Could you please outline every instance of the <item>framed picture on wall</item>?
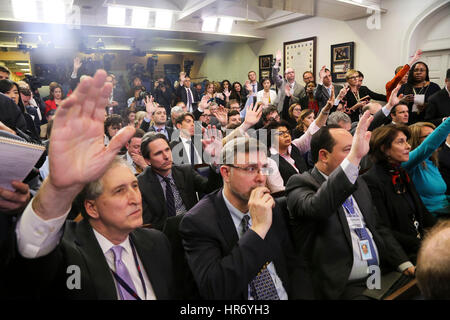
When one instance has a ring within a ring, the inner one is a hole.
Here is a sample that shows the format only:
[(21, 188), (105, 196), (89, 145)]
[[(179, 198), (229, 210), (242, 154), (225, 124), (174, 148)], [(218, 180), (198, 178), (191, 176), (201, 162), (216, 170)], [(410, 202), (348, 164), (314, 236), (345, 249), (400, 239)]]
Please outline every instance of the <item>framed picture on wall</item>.
[(350, 69), (354, 69), (354, 42), (343, 43), (339, 44), (331, 45), (331, 73), (333, 82), (345, 82), (345, 73)]
[(284, 58), (283, 63), (284, 67), (284, 71), (288, 68), (293, 68), (296, 74), (296, 81), (303, 84), (303, 76), (302, 76), (305, 71), (311, 71), (315, 74), (316, 70), (315, 66), (316, 58), (316, 37), (310, 37), (312, 38), (307, 38), (283, 43), (283, 54)]
[(259, 56), (259, 81), (261, 82), (263, 78), (270, 78), (272, 66), (273, 55), (262, 55), (264, 56)]

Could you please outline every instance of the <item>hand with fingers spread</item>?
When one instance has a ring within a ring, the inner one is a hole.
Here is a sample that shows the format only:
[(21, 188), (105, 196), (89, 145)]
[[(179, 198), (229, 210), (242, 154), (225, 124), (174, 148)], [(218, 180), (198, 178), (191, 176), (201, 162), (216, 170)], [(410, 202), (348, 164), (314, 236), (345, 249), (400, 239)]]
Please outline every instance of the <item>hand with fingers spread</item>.
[(245, 118), (243, 124), (242, 124), (244, 131), (246, 131), (250, 128), (257, 124), (260, 119), (262, 115), (262, 106), (261, 104), (254, 106), (253, 103), (251, 105), (247, 107)]
[(405, 97), (403, 96), (405, 95), (401, 94), (398, 96), (397, 96), (399, 89), (400, 91), (401, 86), (399, 83), (393, 91), (392, 89), (392, 91), (387, 104), (386, 103), (386, 107), (389, 111)]
[(278, 48), (276, 55), (276, 61), (277, 63), (281, 61), (282, 57), (281, 49), (280, 51)]
[(11, 185), (16, 191), (11, 191), (6, 189), (0, 188), (0, 212), (7, 212), (14, 213), (23, 208), (27, 205), (31, 197), (29, 190), (29, 186), (22, 182), (16, 181), (12, 181)]
[(326, 66), (324, 65), (319, 72), (319, 77), (321, 82), (323, 83), (323, 80), (326, 75), (326, 70), (325, 72)]
[(231, 93), (231, 91), (226, 88), (223, 93), (227, 99), (230, 97)]
[(344, 97), (345, 97), (347, 93), (350, 89), (350, 88), (347, 83), (347, 85), (344, 85), (344, 86), (340, 91), (337, 98), (340, 102)]
[(79, 57), (78, 56), (74, 58), (73, 63), (73, 71), (76, 72), (81, 68), (82, 64), (82, 63)]
[(220, 155), (222, 148), (222, 142), (223, 136), (221, 130), (217, 130), (215, 126), (208, 125), (207, 129), (204, 132), (202, 142), (203, 147), (205, 154), (205, 158), (206, 162), (212, 165), (218, 165), (220, 162)]
[(252, 190), (248, 203), (249, 209), (249, 213), (252, 220), (252, 224), (251, 229), (259, 235), (263, 240), (271, 226), (272, 222), (272, 210), (275, 206), (275, 202), (273, 198), (270, 194), (270, 190), (265, 187), (257, 187)]
[(253, 93), (253, 89), (249, 80), (246, 80), (245, 83), (245, 87), (248, 93), (248, 95), (252, 95)]
[(153, 114), (156, 110), (156, 108), (157, 108), (152, 95), (145, 97), (145, 103), (147, 115), (147, 117), (151, 119), (153, 115)]
[(214, 109), (212, 112), (213, 115), (217, 118), (221, 125), (221, 126), (225, 127), (227, 125), (228, 121), (228, 113), (224, 106), (220, 105), (219, 108)]
[(72, 94), (65, 100), (58, 109), (53, 120), (53, 125), (48, 156), (49, 160), (50, 173), (33, 202), (33, 208), (36, 213), (45, 219), (49, 219), (62, 215), (69, 209), (74, 198), (81, 191), (85, 184), (102, 176), (107, 169), (109, 164), (134, 133), (135, 129), (131, 126), (127, 126), (119, 131), (111, 140), (108, 146), (104, 147), (104, 126), (105, 110), (112, 88), (111, 83), (105, 83), (106, 72), (98, 69), (93, 78), (87, 77), (83, 79)]
[(356, 166), (358, 166), (362, 158), (368, 153), (369, 149), (369, 143), (371, 135), (371, 131), (368, 131), (369, 126), (373, 119), (368, 109), (361, 117), (357, 127), (354, 135), (350, 152), (347, 158), (350, 162)]
[(415, 53), (414, 55), (408, 64), (410, 66), (411, 66), (415, 63), (420, 59), (423, 52), (421, 51), (423, 50), (418, 49)]

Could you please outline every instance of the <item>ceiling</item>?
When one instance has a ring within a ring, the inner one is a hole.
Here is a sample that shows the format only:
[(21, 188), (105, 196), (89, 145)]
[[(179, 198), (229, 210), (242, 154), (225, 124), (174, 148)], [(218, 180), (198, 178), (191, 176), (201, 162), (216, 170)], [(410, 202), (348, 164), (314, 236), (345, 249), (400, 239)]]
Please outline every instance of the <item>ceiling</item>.
[[(344, 21), (367, 17), (366, 8), (333, 0), (192, 0), (36, 0), (38, 12), (43, 17), (43, 1), (59, 1), (71, 5), (72, 11), (67, 14), (66, 24), (54, 24), (55, 19), (43, 19), (34, 22), (17, 20), (13, 13), (12, 0), (0, 1), (0, 47), (4, 50), (16, 50), (18, 43), (22, 43), (24, 47), (45, 47), (78, 50), (82, 48), (95, 48), (100, 37), (104, 45), (104, 50), (129, 50), (134, 47), (146, 52), (205, 52), (205, 46), (220, 42), (244, 43), (264, 39), (267, 29), (291, 22), (316, 16), (325, 17)], [(211, 16), (234, 18), (231, 33), (202, 32), (202, 18)], [(119, 6), (126, 6), (126, 26), (113, 26), (107, 24), (107, 10), (108, 5)], [(141, 28), (130, 27), (132, 8), (144, 8), (152, 10), (147, 27)], [(172, 24), (167, 30), (154, 28), (155, 10), (168, 10), (173, 13)], [(373, 2), (382, 0), (356, 0), (360, 2)]]

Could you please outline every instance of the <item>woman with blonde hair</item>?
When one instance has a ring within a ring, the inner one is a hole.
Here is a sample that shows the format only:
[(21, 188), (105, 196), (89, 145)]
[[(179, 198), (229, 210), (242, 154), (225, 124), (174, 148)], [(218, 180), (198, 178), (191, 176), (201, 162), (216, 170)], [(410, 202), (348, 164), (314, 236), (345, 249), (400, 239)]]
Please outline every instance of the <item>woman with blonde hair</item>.
[(143, 120), (145, 117), (147, 113), (145, 112), (147, 111), (139, 111), (136, 113), (135, 120), (135, 128), (140, 128), (141, 125)]

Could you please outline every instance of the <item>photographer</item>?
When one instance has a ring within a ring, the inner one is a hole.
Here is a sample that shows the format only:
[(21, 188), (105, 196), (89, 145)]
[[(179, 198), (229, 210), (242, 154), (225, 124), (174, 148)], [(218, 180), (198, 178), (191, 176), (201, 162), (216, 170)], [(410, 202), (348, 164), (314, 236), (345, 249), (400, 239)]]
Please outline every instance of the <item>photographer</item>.
[(137, 111), (145, 111), (145, 105), (144, 100), (145, 96), (150, 95), (145, 91), (145, 87), (141, 86), (135, 86), (134, 89), (134, 97), (129, 98), (127, 102), (128, 108), (132, 108), (136, 110)]
[(155, 92), (154, 97), (156, 102), (161, 105), (165, 107), (166, 111), (166, 114), (170, 114), (171, 108), (172, 94), (170, 89), (168, 89), (166, 85), (161, 81), (157, 81), (157, 85), (154, 92)]

